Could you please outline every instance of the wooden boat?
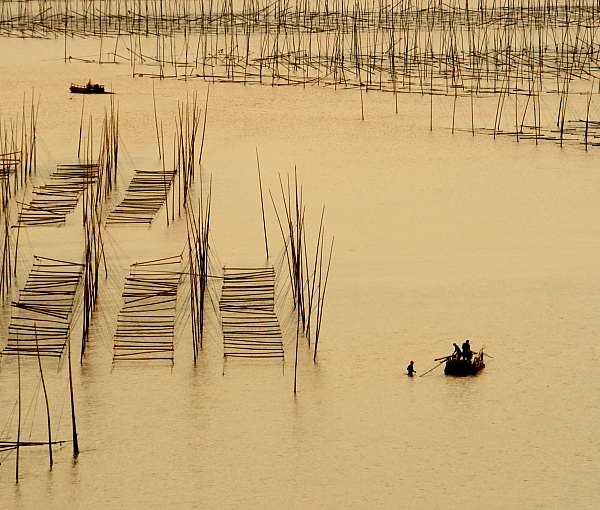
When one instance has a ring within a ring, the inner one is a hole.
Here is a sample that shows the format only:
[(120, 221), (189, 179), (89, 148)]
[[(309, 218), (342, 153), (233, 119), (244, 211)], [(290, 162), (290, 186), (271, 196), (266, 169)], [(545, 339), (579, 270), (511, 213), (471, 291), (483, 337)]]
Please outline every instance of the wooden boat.
[(474, 375), (476, 374), (485, 367), (483, 350), (481, 350), (473, 357), (472, 361), (466, 360), (453, 355), (446, 358), (446, 363), (444, 371), (445, 375), (462, 376)]
[(86, 85), (82, 86), (77, 85), (72, 83), (70, 87), (70, 93), (96, 94), (104, 94), (105, 90), (104, 85), (96, 84), (92, 84), (91, 79)]

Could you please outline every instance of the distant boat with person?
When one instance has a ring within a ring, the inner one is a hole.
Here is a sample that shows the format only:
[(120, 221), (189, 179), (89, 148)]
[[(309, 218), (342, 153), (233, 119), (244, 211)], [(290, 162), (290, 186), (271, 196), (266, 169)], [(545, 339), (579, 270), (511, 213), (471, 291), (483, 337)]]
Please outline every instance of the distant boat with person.
[(455, 354), (446, 358), (446, 363), (444, 371), (445, 375), (462, 376), (474, 375), (476, 374), (485, 367), (483, 348), (476, 354), (475, 354), (472, 360), (462, 358), (458, 358)]
[(71, 83), (70, 90), (71, 93), (96, 94), (102, 94), (106, 93), (104, 85), (96, 84), (92, 84), (91, 79), (87, 84), (82, 86)]
[(483, 347), (475, 354), (472, 352), (469, 340), (466, 340), (461, 349), (457, 344), (453, 344), (455, 348), (455, 352), (451, 355), (435, 359), (441, 363), (445, 362), (445, 367), (444, 372), (446, 375), (461, 376), (475, 375), (485, 367)]

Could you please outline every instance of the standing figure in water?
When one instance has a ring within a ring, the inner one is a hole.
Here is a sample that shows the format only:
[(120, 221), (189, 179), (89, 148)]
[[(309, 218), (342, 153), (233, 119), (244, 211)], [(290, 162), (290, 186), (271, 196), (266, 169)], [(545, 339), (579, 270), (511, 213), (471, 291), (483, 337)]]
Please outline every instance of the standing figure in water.
[(415, 374), (416, 372), (414, 368), (414, 361), (411, 361), (409, 365), (407, 367), (407, 371), (409, 376), (413, 376), (414, 372)]

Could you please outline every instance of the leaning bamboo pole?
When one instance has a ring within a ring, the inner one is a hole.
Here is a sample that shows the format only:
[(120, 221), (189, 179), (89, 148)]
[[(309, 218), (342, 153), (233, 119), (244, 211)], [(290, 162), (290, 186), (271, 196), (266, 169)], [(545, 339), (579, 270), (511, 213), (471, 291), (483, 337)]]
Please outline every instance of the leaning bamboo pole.
[(72, 434), (73, 446), (73, 456), (76, 457), (79, 455), (79, 447), (77, 431), (76, 423), (75, 406), (74, 394), (73, 385), (72, 364), (71, 359), (71, 342), (70, 336), (67, 343), (68, 347), (68, 361), (69, 383), (70, 400), (71, 412)]

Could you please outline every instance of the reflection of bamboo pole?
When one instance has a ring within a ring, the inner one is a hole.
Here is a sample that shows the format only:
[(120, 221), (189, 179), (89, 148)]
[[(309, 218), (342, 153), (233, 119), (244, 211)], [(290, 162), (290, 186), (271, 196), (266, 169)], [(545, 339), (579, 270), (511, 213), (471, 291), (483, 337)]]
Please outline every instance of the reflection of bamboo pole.
[(34, 332), (36, 344), (37, 354), (40, 373), (40, 376), (44, 394), (47, 413), (48, 434), (49, 456), (50, 468), (52, 468), (53, 464), (52, 444), (51, 427), (51, 418), (47, 390), (43, 373), (42, 365), (37, 334), (36, 326), (34, 323)]
[(588, 139), (589, 119), (589, 114), (591, 99), (591, 92), (588, 92), (588, 98), (586, 112), (585, 134), (585, 149), (587, 152), (588, 148)]
[(316, 362), (318, 343), (323, 312), (323, 306), (328, 278), (333, 248), (334, 243), (334, 239), (332, 237), (332, 241), (329, 256), (326, 274), (324, 282), (323, 290), (321, 294), (319, 299), (321, 306), (319, 307), (317, 321), (315, 337), (315, 346), (313, 362), (314, 361)]
[[(269, 194), (271, 199), (278, 223), (284, 244), (286, 258), (288, 265), (288, 271), (290, 278), (290, 284), (293, 288), (292, 266), (290, 258), (290, 250), (288, 247), (288, 240), (284, 232), (281, 220), (273, 197), (269, 189)], [(294, 298), (295, 301), (295, 295)]]
[(79, 135), (78, 150), (77, 157), (79, 158), (80, 157), (81, 147), (82, 135), (83, 125), (84, 109), (85, 99), (85, 95), (83, 95), (82, 100), (82, 107), (80, 121)]
[(325, 207), (323, 205), (316, 246), (315, 255), (312, 278), (312, 283), (311, 281), (310, 274), (307, 279), (309, 283), (309, 289), (308, 296), (309, 294), (308, 310), (307, 317), (308, 315), (307, 328), (306, 326), (309, 347), (310, 343), (311, 333), (310, 335), (311, 320), (313, 308), (313, 300), (316, 287), (317, 264), (319, 260), (319, 253), (324, 233), (323, 228), (323, 223)]
[(207, 118), (207, 112), (209, 97), (210, 88), (210, 84), (208, 84), (207, 89), (207, 93), (205, 105), (203, 124), (203, 128), (202, 133), (200, 151), (199, 158), (199, 162), (201, 165), (205, 137)]
[[(165, 205), (166, 221), (168, 227), (169, 225), (169, 219), (168, 196), (168, 190), (166, 178), (166, 173), (165, 158), (162, 158), (163, 180), (164, 187)], [(164, 140), (163, 125), (161, 120), (160, 131), (163, 149), (162, 152), (164, 155)]]
[(19, 337), (17, 332), (17, 353), (18, 375), (18, 425), (17, 434), (16, 457), (16, 481), (18, 484), (19, 478), (19, 469), (20, 447), (21, 426), (22, 406), (21, 383), (21, 371), (20, 354), (20, 350)]
[(159, 159), (162, 159), (162, 155), (160, 141), (158, 122), (156, 104), (155, 92), (154, 79), (152, 82), (153, 101), (154, 109), (155, 124), (156, 128), (157, 141), (158, 147)]
[(296, 394), (297, 390), (297, 373), (298, 361), (299, 339), (299, 306), (298, 308), (296, 320), (296, 338), (295, 353), (294, 376), (294, 394)]
[(256, 148), (257, 167), (258, 171), (259, 185), (261, 204), (262, 217), (265, 243), (266, 257), (268, 261), (269, 258), (268, 245), (266, 225), (264, 206), (263, 194), (262, 187), (262, 183), (260, 169), (259, 157), (258, 148)]

